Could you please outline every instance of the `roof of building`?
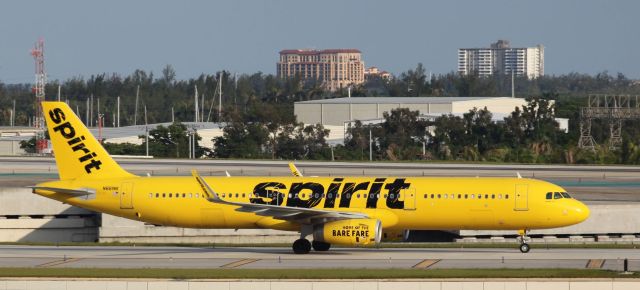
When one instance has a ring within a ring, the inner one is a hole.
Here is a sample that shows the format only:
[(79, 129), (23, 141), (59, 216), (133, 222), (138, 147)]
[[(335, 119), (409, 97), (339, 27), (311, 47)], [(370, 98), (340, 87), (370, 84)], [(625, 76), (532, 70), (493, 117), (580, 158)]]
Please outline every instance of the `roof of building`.
[(319, 50), (297, 49), (287, 49), (280, 51), (280, 54), (305, 54), (310, 55), (324, 53), (361, 53), (361, 51), (357, 49), (331, 49)]
[(350, 98), (339, 98), (315, 100), (308, 101), (296, 102), (298, 104), (375, 104), (396, 104), (400, 103), (405, 104), (441, 104), (464, 101), (481, 100), (496, 99), (498, 100), (506, 98), (512, 99), (509, 97), (354, 97)]

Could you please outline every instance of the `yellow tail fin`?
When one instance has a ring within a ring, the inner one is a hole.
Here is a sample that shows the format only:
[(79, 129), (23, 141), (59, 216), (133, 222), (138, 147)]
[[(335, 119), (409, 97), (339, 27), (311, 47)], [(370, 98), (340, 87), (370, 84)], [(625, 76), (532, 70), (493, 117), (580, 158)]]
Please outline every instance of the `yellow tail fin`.
[(42, 106), (58, 169), (61, 180), (76, 179), (102, 179), (126, 177), (131, 177), (135, 176), (122, 169), (112, 158), (65, 102), (42, 102)]

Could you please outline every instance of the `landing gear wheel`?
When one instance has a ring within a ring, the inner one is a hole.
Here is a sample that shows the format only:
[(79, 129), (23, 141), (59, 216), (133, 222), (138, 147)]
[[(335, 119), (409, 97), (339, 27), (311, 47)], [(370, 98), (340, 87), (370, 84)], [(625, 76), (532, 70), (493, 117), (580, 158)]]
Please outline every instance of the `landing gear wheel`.
[(306, 254), (310, 252), (311, 248), (311, 243), (306, 239), (298, 239), (293, 243), (292, 247), (295, 254)]
[(314, 240), (312, 243), (312, 246), (315, 251), (327, 251), (330, 249), (331, 245), (330, 243), (323, 242)]
[(527, 253), (530, 251), (530, 247), (529, 244), (525, 243), (522, 243), (519, 247), (520, 251), (523, 253)]

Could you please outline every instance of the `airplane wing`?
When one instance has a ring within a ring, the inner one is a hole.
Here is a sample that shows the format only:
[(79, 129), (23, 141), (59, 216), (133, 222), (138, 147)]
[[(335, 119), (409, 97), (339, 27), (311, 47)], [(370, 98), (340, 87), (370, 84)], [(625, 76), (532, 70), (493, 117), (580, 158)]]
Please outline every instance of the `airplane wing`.
[(38, 190), (43, 190), (50, 191), (58, 193), (67, 194), (75, 196), (86, 196), (91, 195), (96, 193), (97, 192), (93, 189), (89, 189), (85, 188), (75, 189), (62, 188), (52, 187), (31, 186), (28, 188), (32, 188), (33, 191)]
[(192, 173), (203, 190), (209, 196), (208, 200), (214, 203), (237, 206), (237, 211), (254, 213), (258, 215), (270, 217), (281, 220), (302, 224), (312, 224), (325, 223), (329, 221), (348, 219), (370, 218), (368, 215), (360, 213), (333, 211), (305, 208), (281, 206), (264, 204), (245, 203), (228, 201), (221, 199), (197, 172), (193, 169)]

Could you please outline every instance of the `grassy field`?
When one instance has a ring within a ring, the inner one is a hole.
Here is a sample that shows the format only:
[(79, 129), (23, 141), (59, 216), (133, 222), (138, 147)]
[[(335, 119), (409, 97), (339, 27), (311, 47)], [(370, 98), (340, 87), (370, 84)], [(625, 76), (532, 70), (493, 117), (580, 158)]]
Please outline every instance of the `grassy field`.
[(617, 272), (605, 270), (571, 269), (431, 269), (427, 270), (415, 269), (343, 269), (339, 268), (333, 269), (109, 269), (87, 268), (74, 269), (56, 268), (0, 268), (0, 277), (48, 277), (71, 278), (103, 278), (192, 279), (398, 279), (421, 278), (640, 278), (640, 274), (623, 275)]

